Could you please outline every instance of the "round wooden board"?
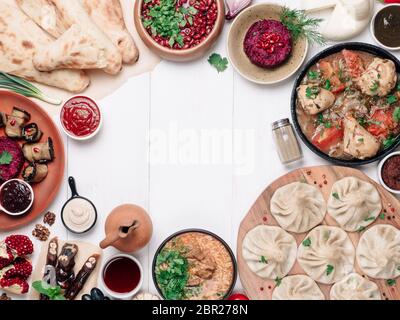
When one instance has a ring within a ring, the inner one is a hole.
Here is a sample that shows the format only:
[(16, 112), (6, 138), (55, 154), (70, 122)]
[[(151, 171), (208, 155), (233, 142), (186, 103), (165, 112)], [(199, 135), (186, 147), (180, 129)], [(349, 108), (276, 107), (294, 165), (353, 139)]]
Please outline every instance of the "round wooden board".
[[(45, 211), (50, 205), (56, 196), (61, 185), (63, 178), (65, 162), (64, 147), (62, 139), (56, 126), (50, 117), (42, 108), (32, 101), (22, 96), (12, 92), (0, 90), (0, 111), (5, 113), (10, 114), (14, 106), (22, 109), (30, 113), (31, 117), (30, 123), (35, 122), (43, 132), (43, 136), (39, 142), (46, 141), (47, 137), (51, 137), (54, 143), (55, 157), (54, 161), (48, 164), (48, 175), (45, 180), (38, 184), (33, 185), (35, 199), (31, 210), (22, 216), (12, 217), (0, 211), (0, 231), (7, 231), (16, 229), (32, 221)], [(0, 136), (5, 136), (4, 127), (0, 131)], [(24, 140), (17, 140), (22, 145)]]
[[(268, 186), (257, 200), (241, 223), (239, 229), (237, 245), (237, 254), (239, 275), (244, 288), (250, 299), (257, 300), (271, 300), (273, 291), (275, 287), (275, 281), (261, 278), (251, 271), (242, 257), (242, 243), (244, 238), (248, 231), (261, 224), (279, 226), (277, 222), (270, 213), (270, 200), (276, 190), (283, 186), (296, 181), (303, 182), (313, 185), (320, 189), (325, 199), (328, 200), (332, 186), (335, 182), (345, 177), (352, 176), (371, 183), (376, 187), (380, 194), (385, 215), (384, 219), (379, 218), (366, 229), (378, 224), (390, 224), (399, 229), (400, 227), (400, 204), (396, 198), (381, 186), (360, 171), (352, 168), (333, 166), (318, 166), (313, 167), (297, 169), (281, 177)], [(373, 281), (378, 285), (383, 299), (400, 300), (400, 280), (396, 281), (396, 285), (390, 286), (384, 280), (369, 279)], [(297, 261), (288, 275), (302, 274), (306, 274)], [(362, 233), (354, 232), (348, 234), (356, 248), (361, 234)], [(322, 224), (336, 226), (338, 225), (333, 218), (326, 214), (325, 218)], [(328, 300), (331, 285), (318, 284)], [(298, 246), (304, 239), (307, 233), (298, 234), (291, 233), (295, 238)], [(355, 261), (355, 271), (364, 276), (364, 275)]]

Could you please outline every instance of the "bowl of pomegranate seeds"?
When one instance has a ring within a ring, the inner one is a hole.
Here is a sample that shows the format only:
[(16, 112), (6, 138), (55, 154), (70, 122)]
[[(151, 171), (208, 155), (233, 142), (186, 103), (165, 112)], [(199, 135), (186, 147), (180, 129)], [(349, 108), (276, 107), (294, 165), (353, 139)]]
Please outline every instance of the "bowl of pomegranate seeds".
[(135, 4), (134, 20), (136, 28), (141, 38), (148, 47), (158, 55), (165, 59), (175, 61), (190, 61), (201, 57), (210, 49), (217, 39), (222, 30), (224, 23), (225, 6), (223, 0), (138, 0)]

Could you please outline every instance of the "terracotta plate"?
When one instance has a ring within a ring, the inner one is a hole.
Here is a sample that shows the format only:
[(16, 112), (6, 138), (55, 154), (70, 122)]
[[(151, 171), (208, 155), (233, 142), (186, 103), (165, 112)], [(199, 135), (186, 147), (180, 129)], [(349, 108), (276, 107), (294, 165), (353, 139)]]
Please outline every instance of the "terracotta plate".
[(300, 39), (294, 43), (290, 57), (286, 62), (279, 66), (272, 69), (262, 68), (253, 64), (246, 55), (243, 49), (243, 42), (247, 31), (253, 23), (263, 19), (269, 19), (278, 20), (283, 6), (272, 4), (258, 4), (249, 7), (242, 12), (235, 18), (228, 35), (227, 49), (230, 61), (237, 71), (245, 78), (253, 82), (260, 84), (275, 84), (285, 80), (292, 76), (300, 67), (303, 63), (306, 57), (308, 49), (308, 41), (304, 39)]
[[(45, 180), (38, 184), (33, 185), (33, 188), (35, 197), (33, 206), (29, 212), (19, 217), (11, 217), (0, 211), (0, 231), (7, 231), (15, 229), (27, 224), (36, 218), (48, 208), (57, 194), (63, 179), (65, 160), (64, 147), (62, 139), (56, 126), (47, 113), (37, 104), (21, 95), (11, 92), (0, 90), (0, 111), (10, 114), (14, 106), (23, 109), (31, 114), (31, 122), (36, 123), (43, 132), (43, 136), (40, 142), (44, 141), (49, 137), (53, 139), (55, 154), (55, 160), (48, 164), (49, 172)], [(0, 131), (0, 136), (5, 136), (3, 127)], [(22, 145), (24, 141), (20, 140), (19, 143)]]

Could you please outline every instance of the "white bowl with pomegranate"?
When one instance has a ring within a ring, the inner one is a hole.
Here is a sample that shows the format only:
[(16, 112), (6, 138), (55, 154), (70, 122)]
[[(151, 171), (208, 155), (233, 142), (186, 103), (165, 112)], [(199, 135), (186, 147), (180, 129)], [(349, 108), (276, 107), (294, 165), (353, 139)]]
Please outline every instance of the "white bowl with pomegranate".
[(60, 114), (60, 119), (64, 132), (73, 139), (78, 140), (87, 140), (94, 137), (100, 130), (102, 123), (102, 115), (100, 109), (94, 100), (85, 96), (74, 96), (65, 103), (62, 108)]
[(225, 19), (225, 6), (223, 0), (138, 0), (135, 4), (135, 11), (134, 15), (136, 27), (140, 36), (145, 43), (153, 52), (166, 59), (176, 61), (187, 61), (199, 58), (205, 54), (216, 41), (222, 30)]

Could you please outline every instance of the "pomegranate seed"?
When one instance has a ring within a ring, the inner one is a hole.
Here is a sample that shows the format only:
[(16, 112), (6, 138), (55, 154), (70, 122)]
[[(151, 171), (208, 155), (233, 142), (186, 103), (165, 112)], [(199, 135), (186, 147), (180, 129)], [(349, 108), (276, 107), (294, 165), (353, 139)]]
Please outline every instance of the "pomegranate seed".
[(16, 122), (16, 120), (14, 119), (10, 121), (10, 125), (13, 126), (15, 126)]

